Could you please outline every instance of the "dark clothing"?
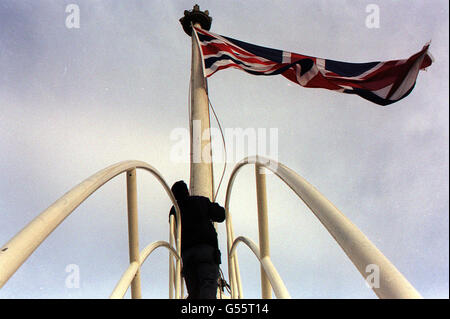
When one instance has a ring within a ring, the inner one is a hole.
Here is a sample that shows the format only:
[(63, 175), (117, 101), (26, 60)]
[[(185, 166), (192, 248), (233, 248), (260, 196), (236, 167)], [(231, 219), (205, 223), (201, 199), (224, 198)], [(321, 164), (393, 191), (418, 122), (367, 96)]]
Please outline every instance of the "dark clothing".
[(197, 245), (190, 248), (185, 251), (183, 257), (183, 272), (188, 292), (188, 299), (215, 299), (217, 294), (219, 271), (219, 267), (215, 260), (215, 250), (212, 246), (205, 244)]
[[(181, 220), (181, 255), (183, 263), (183, 273), (189, 295), (188, 299), (195, 299), (216, 298), (219, 274), (220, 254), (217, 237), (217, 233), (212, 222), (223, 222), (225, 218), (225, 209), (216, 203), (212, 203), (208, 198), (201, 196), (186, 196), (181, 198), (178, 195), (177, 202), (180, 208)], [(173, 205), (169, 213), (174, 215), (176, 221), (176, 212)]]
[[(225, 218), (225, 209), (216, 203), (212, 203), (208, 198), (201, 196), (190, 196), (181, 200), (177, 200), (180, 209), (181, 219), (181, 253), (193, 246), (201, 244), (207, 244), (217, 249), (218, 249), (217, 234), (212, 222), (223, 222)], [(176, 217), (176, 212), (174, 207), (172, 206), (170, 213)]]

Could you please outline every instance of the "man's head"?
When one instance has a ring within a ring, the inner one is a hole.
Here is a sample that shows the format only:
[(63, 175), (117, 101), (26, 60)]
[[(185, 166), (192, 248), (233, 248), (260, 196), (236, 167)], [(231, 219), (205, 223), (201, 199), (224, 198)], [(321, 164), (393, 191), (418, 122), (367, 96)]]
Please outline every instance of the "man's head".
[(187, 187), (186, 183), (182, 180), (180, 180), (173, 184), (171, 190), (176, 200), (181, 200), (187, 198), (189, 195), (188, 187)]

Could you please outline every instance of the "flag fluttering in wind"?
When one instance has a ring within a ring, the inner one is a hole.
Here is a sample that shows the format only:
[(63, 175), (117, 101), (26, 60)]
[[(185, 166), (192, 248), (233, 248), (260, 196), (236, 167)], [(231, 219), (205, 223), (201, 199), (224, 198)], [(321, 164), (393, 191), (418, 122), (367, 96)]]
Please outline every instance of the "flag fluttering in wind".
[(208, 77), (220, 70), (232, 67), (240, 69), (255, 75), (275, 75), (280, 74), (290, 80), (304, 87), (328, 89), (344, 93), (354, 94), (380, 105), (387, 105), (400, 100), (408, 95), (414, 87), (419, 71), (431, 65), (432, 59), (428, 52), (429, 44), (425, 45), (421, 51), (406, 59), (381, 62), (355, 63), (342, 62), (319, 58), (258, 46), (216, 34), (194, 27), (201, 47), (204, 62), (205, 76)]

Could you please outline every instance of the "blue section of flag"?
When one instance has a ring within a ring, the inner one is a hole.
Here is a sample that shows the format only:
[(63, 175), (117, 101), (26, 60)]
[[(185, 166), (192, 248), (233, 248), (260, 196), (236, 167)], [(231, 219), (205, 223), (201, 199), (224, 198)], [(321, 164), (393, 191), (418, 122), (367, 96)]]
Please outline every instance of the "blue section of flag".
[(380, 63), (380, 62), (356, 63), (352, 63), (336, 61), (327, 59), (325, 62), (325, 69), (341, 76), (348, 77), (353, 77), (358, 76), (364, 73), (369, 71)]

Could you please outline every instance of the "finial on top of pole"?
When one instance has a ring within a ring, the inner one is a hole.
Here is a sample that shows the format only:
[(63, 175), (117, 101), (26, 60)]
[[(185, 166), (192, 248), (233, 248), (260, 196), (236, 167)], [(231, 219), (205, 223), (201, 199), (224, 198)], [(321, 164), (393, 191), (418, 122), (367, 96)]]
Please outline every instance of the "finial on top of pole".
[(209, 30), (211, 26), (212, 19), (209, 15), (208, 10), (202, 11), (200, 10), (199, 5), (196, 4), (191, 11), (185, 10), (184, 12), (184, 16), (179, 20), (182, 25), (183, 29), (190, 37), (192, 33), (192, 25), (199, 23), (202, 29)]

